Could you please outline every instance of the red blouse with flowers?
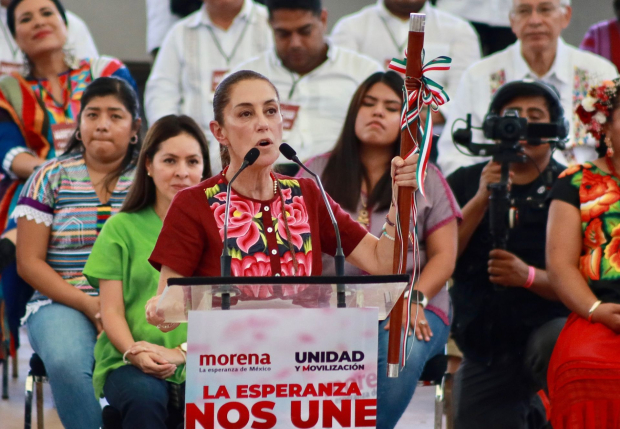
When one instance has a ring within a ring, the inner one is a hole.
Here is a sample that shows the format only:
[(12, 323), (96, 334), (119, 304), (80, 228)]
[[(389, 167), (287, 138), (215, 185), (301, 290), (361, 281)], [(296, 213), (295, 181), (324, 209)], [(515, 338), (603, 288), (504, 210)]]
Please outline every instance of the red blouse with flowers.
[(620, 302), (620, 179), (605, 172), (593, 164), (586, 163), (568, 168), (559, 177), (553, 189), (551, 197), (564, 201), (577, 207), (581, 213), (583, 243), (579, 264), (580, 271), (597, 297), (607, 302)]
[[(245, 197), (231, 190), (231, 201), (229, 213), (228, 244), (232, 258), (231, 270), (234, 277), (253, 276), (294, 276), (294, 265), (284, 221), (285, 215), (298, 267), (297, 276), (320, 275), (322, 270), (322, 253), (334, 255), (336, 250), (336, 240), (333, 226), (319, 190), (314, 181), (309, 179), (294, 179), (278, 175), (278, 185), (284, 201), (284, 208), (279, 193), (266, 202)], [(195, 186), (179, 192), (171, 204), (155, 248), (149, 260), (157, 270), (164, 265), (184, 276), (220, 276), (220, 257), (223, 247), (223, 233), (226, 195), (228, 183), (223, 174), (219, 174)], [(341, 232), (342, 245), (345, 255), (349, 255), (368, 232), (364, 229), (333, 201), (329, 200)]]

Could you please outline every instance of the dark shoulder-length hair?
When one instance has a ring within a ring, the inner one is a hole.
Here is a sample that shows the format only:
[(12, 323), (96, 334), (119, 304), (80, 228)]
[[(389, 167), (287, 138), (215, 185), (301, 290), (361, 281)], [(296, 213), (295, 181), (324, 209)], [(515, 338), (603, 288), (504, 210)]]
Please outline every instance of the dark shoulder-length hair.
[[(389, 208), (392, 194), (391, 187), (390, 166), (388, 165), (383, 175), (374, 188), (370, 191), (369, 175), (360, 158), (360, 147), (362, 143), (355, 133), (355, 127), (356, 119), (364, 98), (369, 90), (377, 83), (383, 83), (392, 89), (398, 96), (402, 98), (403, 79), (394, 71), (374, 73), (364, 81), (353, 95), (342, 130), (325, 168), (322, 174), (322, 179), (326, 190), (335, 201), (348, 211), (353, 212), (357, 210), (361, 195), (362, 183), (366, 182), (370, 194), (367, 201), (367, 207), (382, 210)], [(392, 145), (393, 156), (398, 155), (400, 150), (400, 133)]]
[(92, 100), (100, 97), (113, 96), (120, 101), (131, 115), (134, 128), (137, 129), (136, 140), (132, 142), (128, 145), (127, 151), (121, 163), (117, 169), (107, 174), (104, 180), (104, 184), (107, 189), (111, 191), (110, 187), (120, 176), (135, 166), (135, 162), (141, 147), (141, 134), (139, 129), (140, 113), (140, 107), (137, 95), (132, 86), (125, 80), (114, 77), (101, 77), (96, 79), (87, 86), (83, 93), (81, 100), (81, 109), (77, 119), (77, 127), (70, 139), (65, 150), (64, 154), (79, 153), (84, 153), (84, 147), (82, 141), (77, 137), (80, 130), (82, 113)]
[(147, 133), (138, 159), (135, 178), (122, 207), (120, 211), (130, 213), (139, 211), (156, 203), (156, 188), (153, 179), (147, 174), (146, 165), (147, 160), (152, 162), (162, 143), (183, 133), (187, 134), (195, 139), (200, 147), (204, 165), (202, 177), (204, 179), (211, 176), (208, 142), (200, 126), (189, 116), (181, 115), (168, 115), (155, 122)]
[[(15, 10), (18, 5), (25, 0), (12, 0), (7, 9), (7, 26), (14, 39), (16, 32)], [(55, 6), (62, 18), (65, 24), (68, 25), (68, 23), (65, 9), (62, 4), (59, 0), (50, 0)]]

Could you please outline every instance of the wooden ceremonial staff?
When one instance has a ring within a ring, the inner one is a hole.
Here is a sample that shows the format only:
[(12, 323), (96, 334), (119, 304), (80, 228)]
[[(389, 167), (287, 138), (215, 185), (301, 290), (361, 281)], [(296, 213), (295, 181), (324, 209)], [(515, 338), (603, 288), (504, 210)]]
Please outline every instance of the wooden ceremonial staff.
[[(420, 87), (420, 80), (422, 76), (422, 54), (424, 42), (425, 14), (412, 14), (410, 16), (410, 25), (408, 39), (407, 58), (405, 84), (408, 93)], [(395, 236), (393, 274), (404, 274), (407, 270), (407, 263), (406, 258), (407, 254), (411, 212), (411, 203), (414, 189), (410, 187), (399, 187), (397, 199), (400, 227), (403, 237)], [(400, 350), (403, 308), (406, 302), (402, 293), (391, 312), (388, 349), (388, 377), (395, 378), (399, 373)], [(419, 116), (410, 127), (401, 132), (401, 141), (400, 156), (404, 158), (409, 154), (416, 144), (413, 140), (409, 130), (416, 135), (416, 140), (420, 142), (421, 136), (419, 130)], [(401, 254), (403, 258), (403, 266), (399, 267)]]

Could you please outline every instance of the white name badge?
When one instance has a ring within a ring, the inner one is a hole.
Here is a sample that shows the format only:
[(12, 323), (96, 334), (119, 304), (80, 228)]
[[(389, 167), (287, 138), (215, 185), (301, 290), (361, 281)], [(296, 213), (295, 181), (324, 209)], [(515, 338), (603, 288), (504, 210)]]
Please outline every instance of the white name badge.
[(51, 126), (54, 143), (54, 146), (57, 156), (63, 153), (67, 145), (77, 126), (77, 123), (69, 123), (65, 122), (63, 123), (55, 124)]
[(214, 93), (217, 87), (224, 78), (229, 72), (229, 70), (214, 70), (212, 73), (211, 88), (211, 92)]
[(283, 103), (280, 106), (283, 119), (283, 129), (288, 131), (293, 129), (299, 113), (300, 107), (299, 105)]

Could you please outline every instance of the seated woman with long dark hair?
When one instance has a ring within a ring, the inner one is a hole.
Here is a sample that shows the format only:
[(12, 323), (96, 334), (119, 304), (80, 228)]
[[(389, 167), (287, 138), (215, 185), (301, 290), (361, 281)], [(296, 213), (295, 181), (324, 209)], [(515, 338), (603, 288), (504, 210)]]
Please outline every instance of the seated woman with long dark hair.
[[(390, 161), (400, 151), (400, 121), (403, 80), (394, 72), (380, 72), (372, 75), (359, 87), (351, 102), (342, 132), (333, 151), (310, 160), (306, 165), (320, 176), (329, 195), (368, 231), (380, 238), (392, 197), (390, 170)], [(420, 242), (419, 265), (415, 267), (417, 287), (429, 300), (427, 308), (413, 304), (412, 317), (417, 314), (416, 335), (407, 346), (412, 348), (406, 366), (397, 379), (386, 378), (388, 331), (389, 320), (381, 321), (379, 333), (379, 373), (377, 428), (394, 428), (412, 397), (426, 361), (443, 351), (448, 339), (450, 320), (450, 304), (446, 283), (452, 274), (456, 262), (457, 236), (457, 221), (461, 216), (460, 210), (446, 181), (435, 166), (429, 165), (426, 181), (427, 197), (417, 197), (417, 231)], [(324, 257), (324, 274), (335, 274), (334, 261)], [(363, 271), (347, 263), (344, 272), (349, 275), (360, 275)], [(411, 272), (413, 247), (409, 247), (408, 264)]]
[(184, 381), (185, 351), (181, 345), (186, 342), (186, 326), (166, 335), (145, 321), (144, 314), (145, 303), (157, 292), (158, 272), (149, 264), (148, 259), (154, 247), (164, 219), (172, 200), (178, 191), (197, 184), (203, 179), (211, 176), (206, 137), (194, 120), (186, 116), (168, 115), (155, 122), (146, 135), (137, 166), (135, 180), (119, 213), (106, 222), (92, 250), (83, 272), (92, 286), (100, 289), (102, 322), (104, 329), (95, 346), (95, 367), (93, 378), (96, 397), (105, 396), (110, 404), (122, 413), (123, 427), (132, 428), (143, 427), (165, 429), (168, 416), (169, 391)]
[(84, 92), (77, 128), (70, 141), (65, 155), (47, 162), (26, 182), (14, 214), (17, 219), (17, 268), (20, 275), (36, 291), (27, 307), (26, 320), (30, 343), (45, 365), (60, 419), (65, 428), (94, 429), (101, 427), (101, 408), (94, 394), (92, 379), (94, 360), (93, 351), (97, 336), (101, 332), (100, 303), (97, 291), (89, 285), (83, 274), (83, 269), (96, 238), (108, 218), (119, 210), (132, 183), (137, 155), (140, 149), (140, 110), (136, 93), (126, 81), (116, 78), (105, 77), (93, 81)]

